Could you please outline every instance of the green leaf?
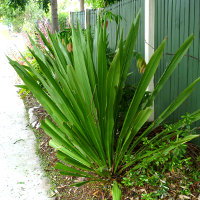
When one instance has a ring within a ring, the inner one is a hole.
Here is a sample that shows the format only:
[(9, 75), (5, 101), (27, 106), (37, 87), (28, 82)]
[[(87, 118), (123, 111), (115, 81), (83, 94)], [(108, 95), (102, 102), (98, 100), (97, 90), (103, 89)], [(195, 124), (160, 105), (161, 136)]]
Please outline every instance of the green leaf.
[(139, 142), (141, 142), (142, 138), (146, 137), (150, 132), (154, 129), (162, 122), (171, 114), (189, 97), (193, 90), (195, 85), (200, 81), (200, 78), (198, 78), (192, 83), (183, 91), (182, 91), (179, 95), (163, 112), (146, 130), (141, 134), (139, 138), (135, 141), (134, 142), (131, 148), (132, 149), (134, 149)]
[(137, 88), (126, 115), (119, 138), (117, 146), (117, 151), (116, 149), (117, 154), (118, 154), (124, 141), (124, 139), (131, 129), (132, 128), (132, 124), (134, 121), (136, 113), (137, 114), (139, 107), (139, 106), (147, 88), (152, 78), (155, 73), (158, 66), (163, 53), (164, 48), (166, 40), (165, 39), (155, 52), (151, 58), (149, 62), (142, 78)]
[[(190, 135), (183, 138), (184, 139), (179, 139), (179, 140), (173, 143), (171, 143), (165, 146), (152, 151), (147, 151), (149, 152), (141, 155), (138, 155), (136, 159), (132, 161), (131, 161), (124, 166), (121, 170), (122, 171), (126, 169), (137, 162), (139, 163), (135, 165), (134, 166), (131, 170), (136, 170), (147, 164), (151, 163), (152, 161), (156, 160), (162, 156), (166, 156), (169, 152), (178, 147), (182, 144), (183, 144), (196, 138), (200, 136), (198, 135)], [(127, 174), (131, 171), (126, 171), (126, 175)], [(141, 162), (138, 162), (139, 161)]]
[(29, 88), (25, 85), (15, 85), (15, 87), (16, 87), (27, 90)]
[(79, 187), (92, 181), (84, 181), (76, 183), (69, 185), (73, 187), (74, 186)]
[(112, 189), (112, 194), (113, 198), (111, 199), (116, 200), (121, 200), (122, 196), (122, 193), (118, 186), (118, 185), (116, 181), (114, 181)]
[(140, 129), (148, 119), (150, 116), (152, 112), (152, 109), (148, 108), (147, 109), (140, 111), (136, 117), (132, 126), (134, 126), (133, 127), (127, 135), (123, 144), (120, 150), (118, 158), (116, 155), (116, 159), (115, 172), (117, 169), (117, 167), (119, 163), (123, 158), (128, 149), (129, 149), (128, 153), (127, 154), (131, 153), (133, 149), (132, 146), (130, 147), (131, 142), (132, 144), (133, 139), (136, 135)]
[(72, 174), (76, 174), (81, 176), (79, 177), (86, 177), (90, 178), (93, 177), (93, 176), (89, 174), (84, 172), (71, 167), (70, 167), (58, 162), (57, 164), (56, 162), (55, 169), (57, 169), (61, 170), (65, 173), (69, 173), (68, 172)]

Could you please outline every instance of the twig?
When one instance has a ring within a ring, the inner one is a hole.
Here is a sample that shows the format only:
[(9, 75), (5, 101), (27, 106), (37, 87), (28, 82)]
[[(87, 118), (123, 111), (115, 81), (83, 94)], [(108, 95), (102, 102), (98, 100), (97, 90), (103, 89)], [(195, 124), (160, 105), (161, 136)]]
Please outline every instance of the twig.
[(15, 144), (21, 141), (24, 141), (24, 139), (20, 139), (16, 141), (12, 144)]
[(155, 50), (155, 48), (145, 40), (145, 43), (149, 46), (154, 50)]
[[(200, 58), (199, 60), (198, 58), (188, 54), (184, 55), (187, 57), (192, 58), (198, 61), (199, 62), (200, 62)], [(156, 49), (151, 45), (145, 41), (145, 43), (149, 46), (154, 50)], [(177, 54), (171, 53), (166, 53), (166, 55), (175, 55)]]
[[(191, 55), (187, 54), (184, 56), (192, 58), (198, 61), (199, 63), (200, 61), (198, 58), (197, 58)], [(177, 54), (170, 53), (166, 53), (166, 55), (175, 55)]]

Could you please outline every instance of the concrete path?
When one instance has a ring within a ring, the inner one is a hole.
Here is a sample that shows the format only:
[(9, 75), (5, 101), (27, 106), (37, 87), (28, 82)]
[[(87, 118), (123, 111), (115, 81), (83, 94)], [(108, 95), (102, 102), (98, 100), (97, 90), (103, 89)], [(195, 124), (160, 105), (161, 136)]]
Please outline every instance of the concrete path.
[(25, 109), (22, 101), (17, 94), (17, 90), (14, 86), (16, 79), (16, 75), (14, 71), (8, 63), (5, 54), (9, 49), (17, 47), (23, 49), (24, 45), (22, 40), (18, 38), (13, 39), (9, 38), (6, 29), (0, 25), (0, 200), (48, 200), (47, 192), (49, 188), (48, 181), (43, 175), (39, 160), (35, 153), (35, 138), (34, 134), (27, 126), (27, 121), (25, 115)]

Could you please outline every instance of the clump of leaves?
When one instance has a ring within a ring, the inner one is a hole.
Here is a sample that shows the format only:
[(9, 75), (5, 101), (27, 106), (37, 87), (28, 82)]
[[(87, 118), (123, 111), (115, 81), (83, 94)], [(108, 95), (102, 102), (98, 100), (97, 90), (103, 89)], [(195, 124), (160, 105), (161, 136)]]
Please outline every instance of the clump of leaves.
[(200, 187), (199, 178), (200, 173), (199, 169), (195, 167), (193, 162), (191, 161), (191, 157), (187, 157), (184, 154), (184, 158), (180, 159), (181, 156), (179, 156), (179, 160), (176, 163), (176, 159), (172, 161), (174, 156), (172, 151), (168, 158), (165, 162), (160, 160), (156, 163), (152, 162), (151, 164), (145, 166), (140, 169), (134, 170), (130, 170), (127, 176), (123, 177), (122, 183), (127, 187), (135, 190), (135, 196), (139, 196), (143, 199), (162, 199), (163, 197), (167, 198), (168, 197), (172, 197), (180, 195), (186, 195), (189, 199), (193, 196), (198, 197)]
[[(161, 154), (157, 159), (150, 162), (145, 163), (141, 168), (136, 170), (132, 169), (127, 174), (123, 179), (122, 182), (125, 186), (129, 187), (144, 188), (144, 192), (140, 195), (142, 199), (158, 199), (165, 197), (169, 197), (171, 188), (173, 184), (177, 189), (176, 193), (182, 195), (192, 195), (191, 188), (192, 186), (197, 194), (200, 187), (197, 185), (192, 185), (195, 183), (199, 183), (200, 171), (194, 165), (191, 158), (187, 154), (187, 144), (181, 144), (166, 154)], [(172, 144), (176, 141), (180, 140), (184, 137), (195, 133), (196, 128), (191, 128), (192, 116), (187, 112), (185, 116), (180, 117), (185, 121), (187, 125), (183, 128), (176, 130), (176, 136), (170, 139), (164, 141), (160, 140), (152, 144), (152, 140), (147, 138), (148, 137), (143, 138), (143, 145), (148, 147), (147, 152), (151, 151), (155, 151), (156, 149), (163, 148), (171, 143)], [(134, 158), (131, 156), (126, 156), (127, 164)], [(169, 130), (173, 131), (172, 127), (168, 125), (165, 125), (165, 130)], [(178, 183), (172, 179), (174, 175), (175, 179), (177, 173), (179, 177)], [(139, 191), (137, 194), (139, 195)]]
[[(106, 27), (106, 23), (102, 28), (102, 23), (99, 19), (96, 29), (94, 39), (92, 38), (89, 30), (86, 31), (86, 38), (79, 26), (75, 29), (72, 25), (72, 39), (73, 49), (69, 52), (66, 45), (62, 43), (58, 35), (49, 33), (50, 44), (39, 30), (39, 33), (46, 47), (45, 51), (41, 51), (32, 40), (33, 51), (30, 49), (31, 54), (35, 57), (45, 77), (40, 75), (26, 58), (23, 58), (28, 66), (22, 66), (18, 63), (10, 59), (9, 60), (11, 64), (27, 86), (52, 118), (53, 122), (48, 118), (44, 121), (42, 121), (41, 126), (44, 130), (52, 139), (49, 144), (58, 151), (57, 155), (60, 160), (55, 167), (60, 170), (61, 174), (85, 178), (82, 182), (73, 184), (79, 186), (91, 181), (114, 182), (113, 189), (113, 198), (117, 199), (121, 199), (119, 188), (116, 186), (119, 176), (125, 173), (129, 173), (130, 166), (134, 170), (140, 169), (146, 163), (150, 163), (160, 157), (160, 155), (166, 155), (174, 149), (192, 139), (198, 137), (198, 135), (189, 135), (172, 142), (155, 150), (151, 150), (148, 145), (143, 145), (143, 139), (157, 127), (186, 100), (193, 90), (195, 85), (200, 81), (200, 77), (196, 80), (185, 89), (144, 132), (138, 132), (152, 114), (152, 104), (156, 96), (179, 63), (191, 44), (193, 39), (192, 35), (187, 39), (177, 52), (150, 96), (141, 106), (141, 103), (147, 88), (158, 66), (164, 50), (166, 39), (162, 42), (148, 63), (125, 116), (121, 130), (117, 133), (117, 118), (123, 90), (128, 74), (139, 28), (140, 12), (131, 26), (127, 39), (123, 42), (123, 34), (121, 35), (118, 47), (115, 55), (109, 67), (106, 55), (106, 44), (107, 40)], [(151, 139), (151, 144), (155, 144), (162, 138), (163, 142), (175, 136), (178, 129), (187, 125), (183, 119), (172, 125), (172, 130), (169, 131), (166, 129)], [(35, 74), (42, 83), (45, 89), (42, 89), (29, 73), (30, 69)], [(193, 123), (200, 119), (200, 110), (191, 114)], [(133, 155), (133, 159), (125, 163), (125, 156)]]

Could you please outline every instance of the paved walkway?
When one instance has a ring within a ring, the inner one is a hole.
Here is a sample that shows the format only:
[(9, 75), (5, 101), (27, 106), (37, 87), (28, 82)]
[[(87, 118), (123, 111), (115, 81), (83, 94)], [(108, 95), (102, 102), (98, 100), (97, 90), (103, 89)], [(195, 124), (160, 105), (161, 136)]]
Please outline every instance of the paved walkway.
[(39, 159), (35, 153), (35, 137), (32, 131), (27, 127), (27, 123), (25, 109), (22, 100), (18, 96), (14, 86), (16, 79), (16, 75), (13, 69), (9, 65), (5, 56), (6, 51), (11, 48), (13, 49), (17, 46), (23, 49), (23, 41), (17, 38), (13, 39), (8, 37), (6, 30), (2, 31), (3, 27), (0, 24), (0, 200), (48, 200), (47, 191), (49, 188), (47, 179), (43, 177), (43, 173), (41, 169)]

